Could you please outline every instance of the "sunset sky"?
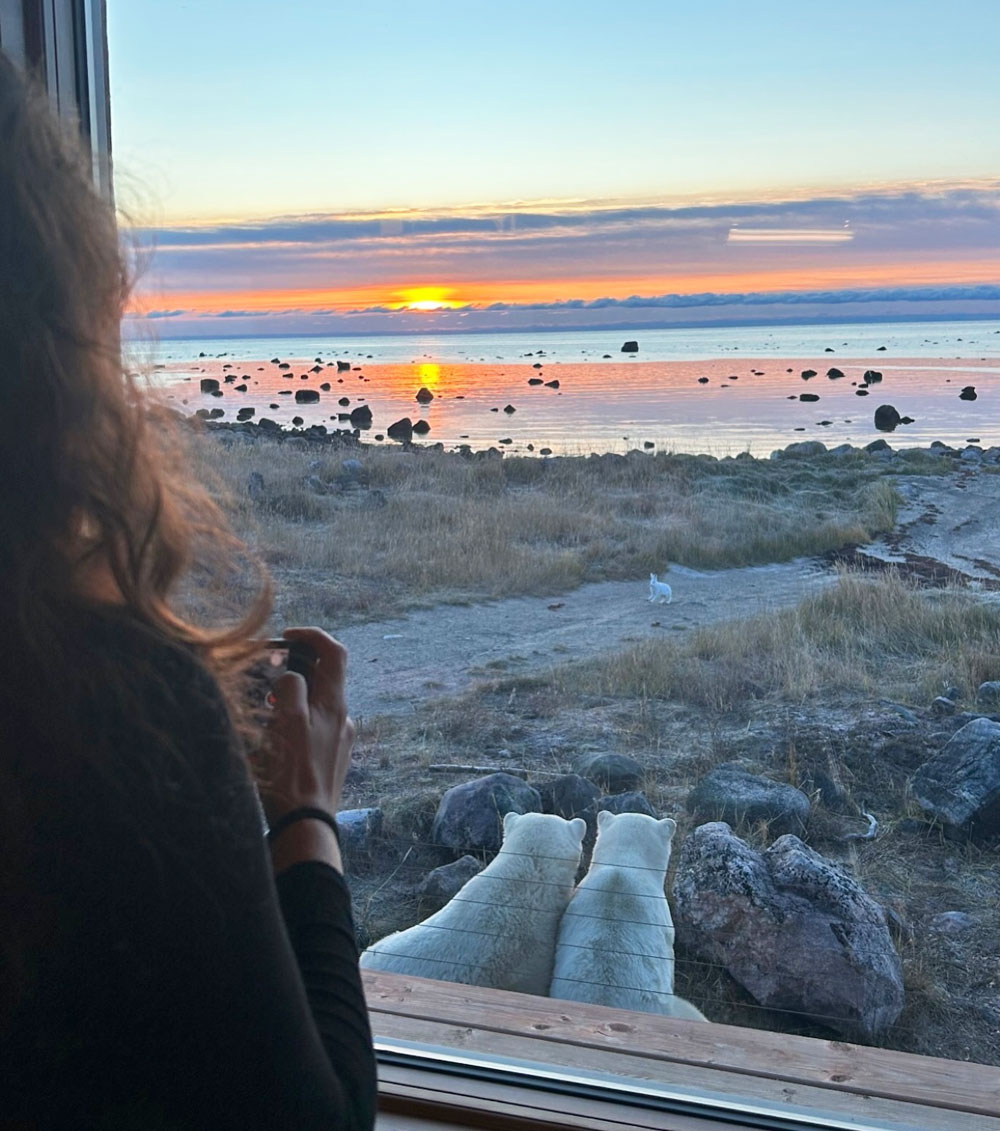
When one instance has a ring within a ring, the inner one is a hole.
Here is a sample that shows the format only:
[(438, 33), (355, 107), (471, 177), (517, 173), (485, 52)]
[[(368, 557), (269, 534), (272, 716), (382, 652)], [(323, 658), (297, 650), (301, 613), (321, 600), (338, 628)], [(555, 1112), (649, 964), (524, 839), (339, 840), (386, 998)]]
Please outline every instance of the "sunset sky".
[(995, 79), (1000, 6), (991, 0), (844, 0), (836, 5), (628, 0), (617, 6), (574, 0), (328, 2), (109, 0), (112, 109), (118, 201), (138, 231), (144, 269), (135, 315), (155, 322), (159, 336), (608, 325), (936, 313), (1000, 313), (1000, 88)]

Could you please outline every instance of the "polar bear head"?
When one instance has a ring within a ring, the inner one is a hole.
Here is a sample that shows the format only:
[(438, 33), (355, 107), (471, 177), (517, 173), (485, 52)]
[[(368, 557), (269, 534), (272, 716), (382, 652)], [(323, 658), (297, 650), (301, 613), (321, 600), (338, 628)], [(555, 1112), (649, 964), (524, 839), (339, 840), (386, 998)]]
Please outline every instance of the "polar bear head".
[(627, 865), (658, 870), (665, 874), (670, 859), (672, 840), (677, 827), (675, 821), (669, 818), (657, 819), (644, 814), (634, 813), (614, 814), (603, 810), (597, 814), (598, 834), (592, 857), (592, 864)]
[(503, 819), (503, 842), (499, 854), (524, 854), (540, 859), (570, 861), (576, 866), (579, 861), (587, 825), (581, 817), (568, 820), (556, 815), (508, 812)]

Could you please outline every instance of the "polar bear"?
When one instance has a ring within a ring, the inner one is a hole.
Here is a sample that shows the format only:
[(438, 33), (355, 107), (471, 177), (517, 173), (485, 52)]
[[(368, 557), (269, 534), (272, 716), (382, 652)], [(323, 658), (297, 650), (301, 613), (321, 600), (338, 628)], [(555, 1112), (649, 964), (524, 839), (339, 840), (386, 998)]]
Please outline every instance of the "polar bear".
[(670, 818), (657, 820), (647, 815), (634, 813), (613, 814), (602, 810), (598, 815), (598, 836), (588, 871), (564, 913), (557, 939), (554, 973), (549, 992), (552, 997), (699, 1020), (707, 1020), (692, 1004), (674, 994), (674, 929), (664, 887), (676, 823)]
[(360, 960), (361, 967), (541, 995), (547, 994), (552, 974), (556, 936), (561, 917), (571, 897), (586, 828), (584, 819), (566, 820), (555, 815), (506, 813), (503, 822), (503, 841), (499, 853), (483, 871), (468, 881), (442, 909), (409, 929), (388, 936), (364, 950)]

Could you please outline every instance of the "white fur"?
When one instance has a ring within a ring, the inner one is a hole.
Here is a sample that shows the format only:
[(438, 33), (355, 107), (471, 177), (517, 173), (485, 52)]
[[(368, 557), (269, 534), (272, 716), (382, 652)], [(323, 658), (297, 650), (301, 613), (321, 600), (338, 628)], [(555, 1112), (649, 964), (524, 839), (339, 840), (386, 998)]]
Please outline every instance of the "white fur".
[(569, 821), (555, 815), (508, 813), (504, 818), (503, 844), (497, 856), (483, 871), (468, 881), (444, 908), (409, 929), (388, 936), (364, 950), (359, 964), (365, 968), (542, 995), (547, 994), (552, 972), (558, 924), (572, 893), (587, 824), (580, 817)]
[(578, 887), (562, 919), (558, 935), (553, 976), (549, 991), (551, 997), (702, 1020), (706, 1019), (693, 1005), (674, 994), (674, 930), (664, 888), (676, 823), (668, 818), (657, 820), (644, 814), (598, 812), (598, 835), (588, 873)]
[(657, 574), (651, 572), (650, 577), (650, 594), (648, 598), (650, 602), (656, 601), (669, 604), (672, 600), (672, 590), (670, 585), (664, 582), (658, 580)]

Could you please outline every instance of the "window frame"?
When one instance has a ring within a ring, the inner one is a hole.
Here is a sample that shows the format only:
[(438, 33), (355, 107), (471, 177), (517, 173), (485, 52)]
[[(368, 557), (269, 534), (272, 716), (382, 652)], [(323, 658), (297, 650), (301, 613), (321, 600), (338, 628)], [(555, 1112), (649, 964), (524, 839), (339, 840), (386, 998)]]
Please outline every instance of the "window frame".
[[(380, 1067), (379, 1127), (385, 1130), (435, 1126), (586, 1128), (670, 1128), (674, 1131), (705, 1131), (725, 1127), (820, 1128), (909, 1127), (940, 1131), (1000, 1131), (1000, 1072), (989, 1066), (726, 1025), (702, 1023), (374, 971), (362, 971)], [(74, 123), (92, 155), (95, 183), (108, 201), (113, 197), (106, 0), (0, 0), (0, 45), (19, 65), (39, 74), (61, 118)]]

